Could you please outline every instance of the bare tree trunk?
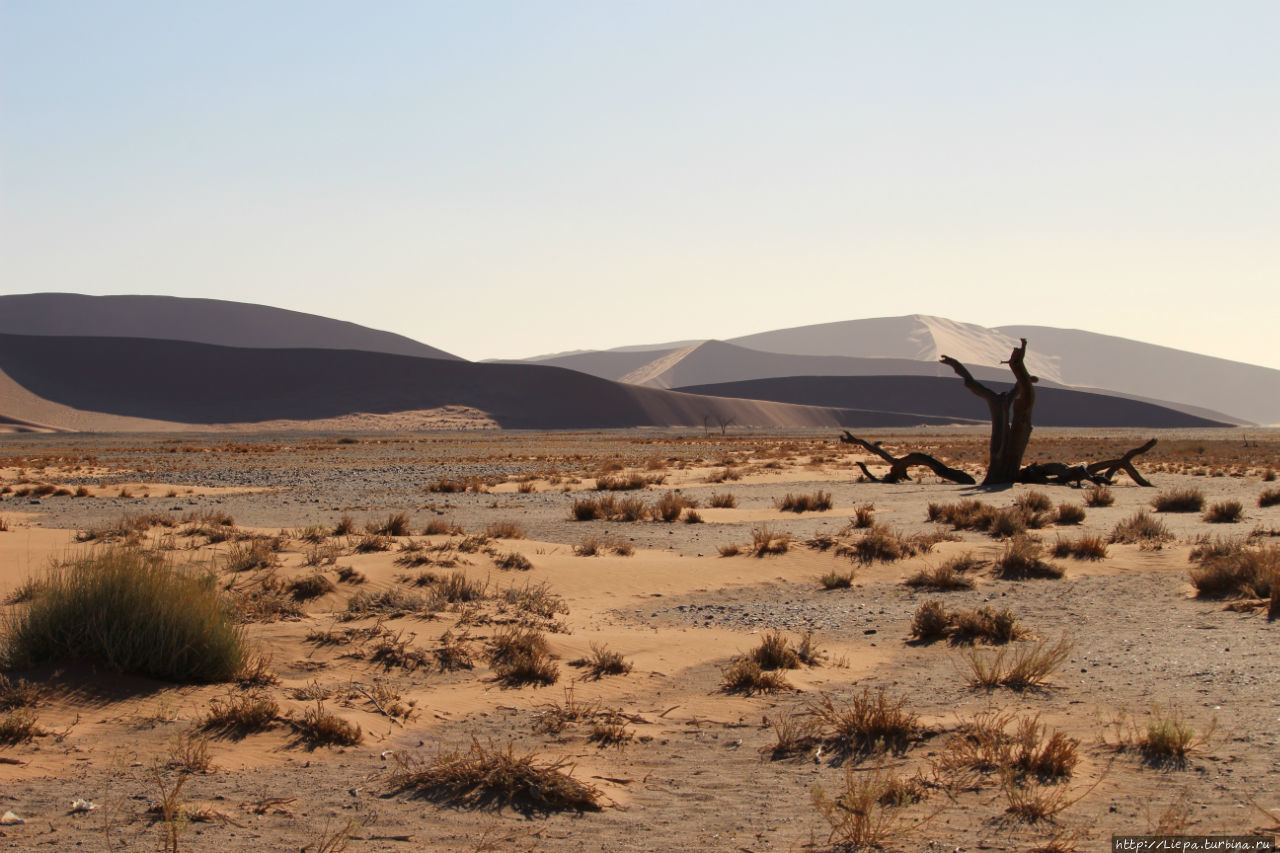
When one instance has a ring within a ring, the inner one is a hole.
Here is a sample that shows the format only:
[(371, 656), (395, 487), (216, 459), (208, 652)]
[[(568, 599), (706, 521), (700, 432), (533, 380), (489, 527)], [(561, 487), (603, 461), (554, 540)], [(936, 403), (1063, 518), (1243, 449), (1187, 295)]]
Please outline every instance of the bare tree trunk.
[(1022, 462), (1032, 431), (1031, 417), (1035, 401), (1035, 383), (1039, 380), (1028, 372), (1025, 366), (1026, 339), (1021, 339), (1020, 346), (1014, 349), (1008, 362), (1016, 380), (1014, 388), (1004, 392), (997, 392), (978, 382), (961, 362), (944, 354), (939, 361), (949, 366), (962, 378), (966, 387), (987, 403), (992, 423), (987, 474), (982, 485), (1003, 485), (1017, 482)]

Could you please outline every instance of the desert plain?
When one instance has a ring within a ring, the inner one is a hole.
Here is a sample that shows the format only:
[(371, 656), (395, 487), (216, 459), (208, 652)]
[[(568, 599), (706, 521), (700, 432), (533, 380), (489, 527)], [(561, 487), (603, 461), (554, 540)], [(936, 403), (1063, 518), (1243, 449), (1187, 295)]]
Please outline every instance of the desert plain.
[[(1280, 435), (1266, 429), (1134, 432), (1037, 429), (1026, 459), (1101, 459), (1159, 437), (1138, 463), (1152, 489), (1119, 476), (1107, 490), (1050, 485), (987, 489), (921, 478), (893, 485), (865, 481), (855, 463), (885, 466), (827, 431), (707, 429), (568, 432), (13, 434), (0, 437), (0, 588), (6, 636), (43, 594), (51, 567), (130, 552), (213, 580), (253, 651), (253, 664), (231, 681), (208, 683), (151, 679), (88, 660), (58, 660), (4, 670), (0, 694), (0, 849), (400, 851), (563, 850), (1109, 850), (1112, 834), (1280, 832), (1280, 703), (1274, 606), (1261, 583), (1245, 590), (1193, 584), (1215, 562), (1247, 557), (1274, 574), (1280, 522)], [(979, 474), (985, 461), (985, 429), (927, 428), (865, 434), (892, 449), (920, 449)], [(534, 769), (533, 788), (520, 787), (515, 772), (458, 780), (466, 767), (498, 767)], [(1159, 498), (1182, 498), (1184, 511), (1155, 511)], [(1123, 535), (1140, 512), (1145, 535)]]

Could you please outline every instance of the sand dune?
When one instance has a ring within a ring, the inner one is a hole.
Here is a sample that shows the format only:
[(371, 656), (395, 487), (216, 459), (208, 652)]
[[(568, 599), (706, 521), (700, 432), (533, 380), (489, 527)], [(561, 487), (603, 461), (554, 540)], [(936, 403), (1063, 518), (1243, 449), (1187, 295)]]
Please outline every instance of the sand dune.
[(701, 425), (705, 419), (730, 420), (741, 426), (832, 426), (840, 422), (837, 414), (827, 409), (763, 402), (709, 398), (614, 383), (560, 368), (525, 365), (482, 364), (343, 350), (233, 348), (186, 342), (138, 339), (0, 335), (0, 370), (6, 374), (3, 415), (65, 429), (127, 430), (172, 428), (174, 424), (209, 425), (330, 419), (355, 414), (375, 415), (463, 406), (478, 410), (502, 428), (605, 428), (634, 426)]
[(190, 341), (228, 346), (268, 348), (306, 348), (349, 349), (442, 359), (461, 360), (456, 356), (406, 337), (325, 317), (259, 305), (219, 300), (140, 295), (91, 296), (65, 293), (42, 293), (0, 296), (0, 334), (149, 338)]
[[(680, 389), (690, 393), (744, 397), (800, 404), (833, 406), (845, 409), (872, 407), (882, 410), (925, 415), (935, 418), (956, 420), (966, 418), (982, 421), (987, 417), (985, 404), (955, 379), (920, 376), (869, 376), (857, 377), (819, 376), (778, 378), (694, 386)], [(1056, 388), (1040, 388), (1036, 395), (1035, 423), (1042, 426), (1179, 428), (1225, 426), (1229, 425), (1157, 405), (1120, 397)], [(999, 391), (1009, 387), (1011, 383), (992, 383), (991, 387)]]

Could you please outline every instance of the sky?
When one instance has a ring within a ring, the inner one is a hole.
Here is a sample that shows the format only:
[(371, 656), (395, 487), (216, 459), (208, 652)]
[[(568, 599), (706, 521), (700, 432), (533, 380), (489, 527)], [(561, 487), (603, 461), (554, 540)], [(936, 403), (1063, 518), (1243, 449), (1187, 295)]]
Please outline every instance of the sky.
[(1079, 328), (1280, 368), (1280, 2), (1009, 2), (666, 0), (378, 2), (0, 0), (0, 292), (160, 293), (254, 302), (334, 317), (403, 334), (472, 360), (744, 334), (821, 322), (920, 313), (988, 326), (1027, 324)]

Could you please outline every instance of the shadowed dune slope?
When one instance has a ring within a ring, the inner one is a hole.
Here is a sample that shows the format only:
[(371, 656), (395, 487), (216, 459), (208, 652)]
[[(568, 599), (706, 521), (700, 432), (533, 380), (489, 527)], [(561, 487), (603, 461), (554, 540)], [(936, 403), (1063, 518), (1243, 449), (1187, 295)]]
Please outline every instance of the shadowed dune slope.
[(1261, 424), (1280, 424), (1280, 370), (1218, 358), (1118, 337), (1084, 331), (1040, 326), (1007, 326), (994, 330), (1015, 337), (1026, 337), (1037, 346), (1058, 356), (1062, 381), (1071, 385), (1102, 388), (1148, 397), (1184, 402), (1228, 412)]
[[(860, 376), (854, 377), (798, 376), (683, 387), (681, 391), (712, 396), (727, 396), (848, 409), (860, 408), (926, 415), (938, 418), (988, 420), (987, 408), (983, 401), (966, 389), (958, 378), (940, 378), (921, 376)], [(1114, 396), (1056, 388), (1038, 388), (1033, 421), (1039, 426), (1178, 428), (1227, 426), (1231, 425), (1144, 402)], [(1001, 391), (1012, 386), (1007, 382), (988, 382), (988, 387)]]
[(260, 305), (211, 299), (142, 295), (93, 296), (65, 293), (41, 293), (0, 296), (0, 334), (146, 338), (187, 341), (237, 347), (346, 349), (455, 360), (459, 357), (403, 336), (321, 316)]
[[(701, 425), (705, 418), (730, 420), (740, 426), (833, 426), (842, 422), (839, 413), (821, 408), (746, 400), (710, 398), (616, 383), (560, 368), (525, 365), (481, 364), (344, 350), (231, 348), (187, 342), (146, 339), (0, 335), (0, 370), (24, 393), (7, 397), (19, 409), (0, 413), (10, 419), (31, 420), (71, 429), (146, 429), (119, 418), (198, 425), (329, 418), (352, 413), (384, 413), (461, 405), (487, 412), (501, 427), (539, 429)], [(114, 416), (107, 426), (63, 424), (58, 419), (69, 410)], [(23, 411), (46, 401), (43, 419)]]

